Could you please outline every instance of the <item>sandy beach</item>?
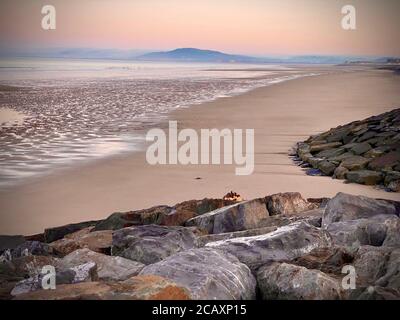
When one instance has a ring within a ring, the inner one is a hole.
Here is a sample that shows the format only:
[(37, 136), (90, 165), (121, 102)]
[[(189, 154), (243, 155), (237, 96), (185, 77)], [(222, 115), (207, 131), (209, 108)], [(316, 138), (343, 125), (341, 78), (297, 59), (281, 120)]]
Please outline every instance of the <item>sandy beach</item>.
[(61, 170), (53, 174), (28, 180), (24, 184), (8, 188), (0, 191), (1, 220), (0, 225), (0, 234), (32, 234), (40, 232), (45, 228), (70, 223), (103, 218), (114, 212), (140, 209), (162, 204), (172, 205), (180, 201), (210, 197), (221, 197), (232, 189), (248, 199), (280, 192), (299, 191), (305, 197), (329, 197), (341, 192), (378, 198), (400, 200), (399, 193), (389, 193), (366, 186), (345, 183), (326, 177), (308, 176), (288, 158), (289, 149), (297, 142), (305, 139), (310, 135), (324, 131), (336, 126), (394, 109), (400, 106), (400, 77), (389, 71), (367, 70), (348, 72), (336, 71), (332, 73), (288, 81), (257, 89), (238, 96), (225, 98), (189, 108), (176, 111), (170, 115), (170, 120), (177, 120), (180, 128), (228, 128), (255, 129), (255, 169), (253, 174), (248, 176), (235, 176), (234, 165), (165, 165), (151, 166), (146, 161), (144, 151), (92, 162), (73, 169)]

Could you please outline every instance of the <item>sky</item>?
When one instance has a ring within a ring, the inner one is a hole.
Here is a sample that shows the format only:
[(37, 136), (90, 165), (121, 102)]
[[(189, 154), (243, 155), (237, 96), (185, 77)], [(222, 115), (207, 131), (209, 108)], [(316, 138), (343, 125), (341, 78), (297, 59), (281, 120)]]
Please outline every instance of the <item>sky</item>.
[[(351, 55), (400, 56), (400, 0), (195, 0), (22, 0), (0, 0), (0, 49), (21, 48), (73, 47), (154, 50), (168, 50), (181, 47), (192, 47), (217, 50), (230, 53), (265, 56), (270, 55), (305, 55), (309, 54), (330, 55)], [(353, 5), (356, 10), (356, 30), (344, 30), (341, 26), (341, 7), (347, 4)], [(42, 6), (52, 4), (56, 9), (56, 30), (41, 29)]]

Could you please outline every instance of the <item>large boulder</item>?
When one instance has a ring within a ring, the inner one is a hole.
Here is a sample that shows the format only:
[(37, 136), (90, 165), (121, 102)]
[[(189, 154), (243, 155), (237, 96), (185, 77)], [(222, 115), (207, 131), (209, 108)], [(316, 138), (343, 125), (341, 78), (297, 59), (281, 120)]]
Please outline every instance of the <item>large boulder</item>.
[(188, 289), (192, 298), (198, 300), (246, 300), (255, 298), (256, 290), (256, 281), (249, 268), (232, 255), (210, 248), (201, 248), (178, 253), (159, 262), (145, 267), (140, 274), (157, 275), (167, 278)]
[(87, 221), (85, 222), (77, 223), (51, 228), (47, 228), (44, 232), (44, 236), (45, 242), (49, 243), (63, 238), (67, 235), (86, 228), (94, 226), (99, 221)]
[(328, 246), (332, 243), (329, 234), (325, 231), (304, 222), (296, 222), (289, 225), (281, 227), (275, 231), (267, 234), (250, 237), (244, 237), (208, 243), (206, 247), (218, 249), (228, 252), (234, 255), (253, 270), (271, 261), (277, 261), (290, 260), (300, 256), (306, 254), (316, 248)]
[(131, 227), (118, 230), (113, 233), (113, 238), (112, 255), (116, 255), (146, 264), (151, 264), (159, 261), (175, 253), (193, 248), (198, 247), (197, 232), (197, 228), (189, 228), (177, 226), (170, 226), (172, 227), (153, 225), (145, 225), (141, 226)]
[(329, 247), (325, 247), (317, 248), (313, 250), (309, 253), (305, 255), (299, 257), (291, 261), (291, 264), (299, 265), (308, 269), (315, 269), (331, 275), (342, 275), (342, 269), (344, 265), (352, 264), (354, 257), (353, 253), (344, 247), (338, 246), (331, 246)]
[(121, 282), (88, 282), (57, 286), (55, 290), (41, 290), (29, 293), (19, 295), (14, 299), (23, 300), (187, 300), (191, 298), (189, 292), (184, 288), (177, 285), (173, 282), (167, 279), (157, 276), (147, 275), (145, 276), (137, 276)]
[(119, 281), (125, 280), (138, 274), (143, 268), (145, 264), (116, 256), (109, 256), (89, 250), (88, 248), (76, 250), (65, 257), (58, 263), (66, 267), (71, 267), (90, 262), (96, 263), (97, 267), (97, 273), (100, 280), (106, 281), (110, 280)]
[[(81, 264), (67, 269), (57, 270), (55, 276), (56, 274), (56, 284), (70, 284), (82, 282), (88, 282), (97, 280), (97, 270), (95, 262), (89, 262), (87, 263)], [(22, 280), (15, 285), (11, 292), (11, 296), (16, 296), (34, 291), (41, 290), (42, 288), (42, 282), (45, 275), (46, 274), (40, 273), (34, 275), (29, 278)]]
[(262, 226), (262, 224), (269, 216), (265, 203), (263, 199), (256, 199), (254, 200), (246, 201), (221, 208), (204, 214), (191, 219), (186, 222), (185, 226), (196, 226), (203, 230), (207, 231), (209, 233), (224, 233), (256, 228)]
[(372, 170), (392, 170), (396, 165), (400, 163), (400, 151), (396, 150), (398, 151), (393, 151), (378, 157), (374, 158), (368, 165), (368, 167)]
[(94, 229), (95, 231), (104, 230), (117, 230), (128, 227), (137, 225), (150, 224), (160, 224), (163, 216), (170, 213), (174, 210), (172, 207), (161, 205), (162, 206), (157, 206), (146, 209), (134, 211), (126, 212), (117, 212), (112, 214), (106, 219), (101, 221), (96, 224)]
[(9, 256), (9, 259), (13, 259), (18, 258), (24, 256), (32, 255), (36, 255), (40, 256), (49, 255), (53, 254), (53, 250), (48, 244), (37, 241), (26, 241), (24, 242), (18, 246), (10, 250), (6, 250), (3, 254), (3, 256)]
[(280, 214), (288, 214), (297, 213), (316, 208), (316, 204), (310, 203), (306, 200), (302, 198), (301, 194), (297, 192), (288, 192), (286, 193), (280, 193), (272, 195), (265, 197), (265, 201), (269, 214), (272, 216)]
[(383, 180), (383, 174), (380, 172), (369, 170), (359, 170), (355, 171), (350, 171), (345, 174), (345, 178), (350, 182), (367, 185), (375, 185), (381, 183)]
[(361, 156), (355, 155), (354, 156), (348, 157), (341, 162), (340, 166), (341, 166), (349, 170), (360, 170), (364, 169), (370, 160), (370, 159)]
[(357, 277), (357, 284), (360, 286), (365, 286), (372, 285), (380, 278), (386, 273), (386, 266), (390, 256), (392, 249), (385, 247), (361, 246), (357, 252), (354, 260), (353, 265), (356, 271)]
[(368, 219), (375, 215), (387, 214), (388, 215), (395, 216), (399, 214), (398, 209), (393, 203), (383, 200), (378, 200), (362, 196), (356, 196), (343, 193), (339, 193), (327, 203), (322, 219), (322, 225), (325, 229), (330, 224), (334, 222), (354, 220), (364, 218)]
[(388, 215), (382, 214), (384, 215), (378, 215), (368, 219), (361, 219), (345, 221), (341, 221), (329, 224), (326, 229), (330, 234), (335, 244), (353, 248), (357, 248), (363, 245), (380, 246), (400, 246), (400, 238), (398, 235), (400, 228), (399, 217)]
[(112, 243), (112, 230), (97, 231), (91, 232), (92, 227), (67, 235), (65, 238), (49, 243), (55, 253), (62, 255), (66, 255), (76, 250), (84, 248), (89, 248), (90, 250), (102, 253), (109, 253)]
[(342, 295), (341, 292), (340, 282), (334, 278), (329, 276), (318, 270), (312, 270), (299, 266), (283, 263), (274, 262), (270, 265), (264, 266), (259, 269), (257, 273), (257, 281), (260, 292), (263, 299), (268, 300), (280, 299), (285, 300), (333, 300), (340, 299)]

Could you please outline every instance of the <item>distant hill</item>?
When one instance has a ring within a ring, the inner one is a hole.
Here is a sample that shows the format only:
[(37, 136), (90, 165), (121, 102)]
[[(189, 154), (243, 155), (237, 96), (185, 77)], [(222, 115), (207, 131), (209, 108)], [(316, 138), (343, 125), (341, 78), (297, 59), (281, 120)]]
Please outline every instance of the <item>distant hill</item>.
[(137, 60), (148, 61), (176, 61), (199, 62), (250, 62), (254, 63), (259, 62), (263, 62), (263, 59), (248, 56), (227, 54), (222, 52), (210, 50), (205, 50), (193, 48), (179, 48), (171, 51), (157, 52), (153, 52), (142, 55), (136, 57)]

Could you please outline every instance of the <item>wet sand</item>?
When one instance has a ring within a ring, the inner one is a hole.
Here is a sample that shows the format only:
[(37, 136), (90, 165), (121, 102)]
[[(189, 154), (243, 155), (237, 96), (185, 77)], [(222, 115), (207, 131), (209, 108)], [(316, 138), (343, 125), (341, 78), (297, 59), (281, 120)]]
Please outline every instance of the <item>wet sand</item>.
[(208, 197), (221, 197), (232, 189), (248, 199), (279, 192), (298, 191), (306, 197), (329, 197), (341, 192), (374, 197), (400, 200), (400, 195), (356, 184), (347, 184), (329, 177), (316, 177), (308, 176), (288, 158), (287, 153), (295, 143), (311, 135), (348, 122), (361, 119), (393, 109), (400, 106), (400, 77), (388, 71), (363, 70), (349, 73), (337, 72), (330, 74), (293, 80), (257, 89), (239, 96), (219, 99), (215, 101), (174, 112), (169, 119), (178, 121), (180, 128), (255, 128), (255, 170), (251, 176), (235, 176), (234, 165), (164, 165), (152, 166), (146, 163), (144, 151), (102, 160), (73, 169), (63, 170), (45, 177), (27, 180), (24, 184), (0, 191), (0, 234), (30, 234), (40, 232), (46, 227), (87, 220), (104, 218), (113, 212), (139, 209), (161, 204), (171, 205), (184, 200)]

